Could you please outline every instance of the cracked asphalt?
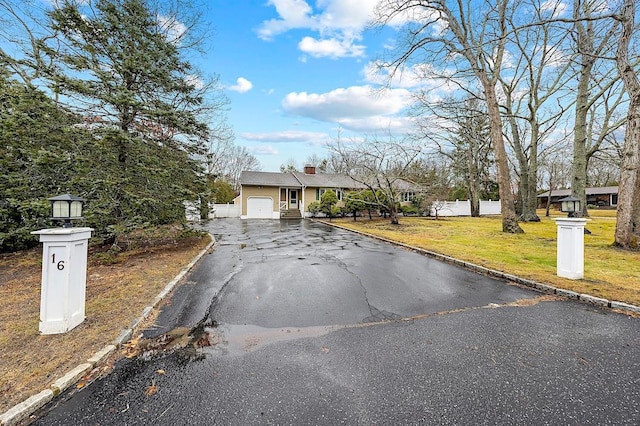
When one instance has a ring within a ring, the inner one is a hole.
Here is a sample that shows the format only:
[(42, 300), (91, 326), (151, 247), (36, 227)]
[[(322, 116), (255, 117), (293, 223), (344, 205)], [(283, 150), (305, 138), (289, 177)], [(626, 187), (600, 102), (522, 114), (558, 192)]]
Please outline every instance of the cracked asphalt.
[(216, 250), (204, 257), (163, 308), (155, 327), (143, 332), (147, 339), (161, 339), (170, 332), (192, 329), (191, 342), (205, 342), (169, 351), (160, 350), (117, 362), (113, 371), (82, 389), (69, 391), (40, 411), (34, 425), (197, 424), (207, 425), (292, 424), (640, 424), (640, 320), (620, 313), (546, 295), (474, 273), (385, 243), (309, 221), (259, 221), (215, 220), (207, 228), (217, 238)]

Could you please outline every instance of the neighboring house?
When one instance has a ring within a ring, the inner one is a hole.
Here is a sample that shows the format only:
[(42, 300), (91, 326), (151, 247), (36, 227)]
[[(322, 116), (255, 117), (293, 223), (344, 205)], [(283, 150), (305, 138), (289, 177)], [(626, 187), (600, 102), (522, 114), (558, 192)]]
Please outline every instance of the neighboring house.
[[(306, 166), (303, 173), (295, 171), (287, 173), (243, 171), (240, 177), (240, 215), (242, 219), (264, 218), (273, 219), (306, 217), (309, 204), (315, 201), (319, 201), (323, 193), (328, 190), (334, 190), (340, 203), (347, 192), (363, 190), (366, 186), (346, 175), (317, 173), (315, 167)], [(415, 192), (407, 185), (407, 193), (403, 192), (403, 197), (407, 194)]]
[[(618, 203), (618, 186), (610, 186), (608, 187), (586, 188), (587, 204), (602, 207), (616, 207)], [(571, 189), (564, 189), (560, 190), (555, 190), (551, 191), (551, 205), (555, 208), (560, 209), (560, 204), (559, 200), (571, 195)], [(549, 197), (549, 191), (537, 195), (539, 208), (546, 208)]]

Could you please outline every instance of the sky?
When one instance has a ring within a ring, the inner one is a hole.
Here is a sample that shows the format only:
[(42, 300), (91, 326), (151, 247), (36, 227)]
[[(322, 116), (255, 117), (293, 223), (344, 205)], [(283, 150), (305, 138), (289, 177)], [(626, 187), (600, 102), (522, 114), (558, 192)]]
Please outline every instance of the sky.
[[(377, 0), (196, 0), (193, 4), (202, 5), (199, 24), (207, 28), (207, 35), (203, 40), (203, 53), (191, 54), (187, 57), (205, 76), (217, 76), (223, 92), (229, 101), (227, 120), (234, 132), (235, 144), (246, 147), (259, 161), (263, 171), (279, 171), (281, 166), (292, 160), (300, 170), (312, 154), (324, 159), (327, 155), (326, 144), (339, 138), (346, 141), (360, 138), (407, 134), (412, 124), (405, 111), (412, 101), (410, 91), (432, 83), (416, 77), (414, 70), (395, 77), (388, 87), (386, 75), (376, 65), (386, 50), (395, 44), (396, 27), (374, 28), (370, 25)], [(8, 0), (7, 5), (42, 20), (41, 25), (46, 25), (45, 10), (60, 4), (61, 0)], [(17, 47), (0, 37), (0, 44), (11, 53), (19, 55)], [(181, 32), (186, 26), (174, 21), (176, 31)], [(167, 22), (159, 15), (159, 21), (163, 26)], [(12, 29), (5, 29), (3, 35), (12, 33)], [(403, 24), (397, 19), (393, 25)]]
[(292, 158), (300, 169), (311, 154), (326, 158), (326, 143), (339, 137), (345, 139), (408, 131), (410, 123), (404, 112), (410, 103), (411, 77), (396, 82), (384, 92), (379, 91), (386, 81), (374, 66), (383, 56), (385, 49), (393, 44), (394, 31), (390, 28), (374, 29), (368, 26), (377, 0), (208, 0), (204, 18), (212, 27), (212, 37), (207, 39), (207, 51), (198, 64), (206, 74), (217, 74), (225, 94), (229, 100), (228, 122), (233, 127), (236, 144), (246, 147), (259, 161), (263, 171), (277, 171)]

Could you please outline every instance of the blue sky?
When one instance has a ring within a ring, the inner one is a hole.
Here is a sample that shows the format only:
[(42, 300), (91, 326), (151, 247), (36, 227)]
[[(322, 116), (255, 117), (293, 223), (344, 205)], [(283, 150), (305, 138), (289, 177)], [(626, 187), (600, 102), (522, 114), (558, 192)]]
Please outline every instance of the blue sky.
[[(385, 73), (378, 70), (376, 63), (383, 57), (385, 50), (394, 44), (395, 29), (391, 27), (373, 29), (369, 27), (377, 0), (202, 0), (202, 24), (211, 28), (204, 42), (204, 54), (188, 57), (205, 75), (217, 75), (224, 93), (230, 99), (228, 121), (234, 131), (236, 144), (246, 147), (259, 161), (263, 171), (276, 171), (291, 158), (300, 169), (312, 154), (322, 157), (327, 155), (326, 144), (340, 136), (344, 141), (365, 137), (407, 134), (411, 129), (411, 121), (405, 113), (412, 101), (411, 92), (418, 88), (429, 88), (435, 99), (450, 91), (435, 80), (422, 77), (431, 65), (410, 66), (401, 76), (396, 76), (386, 89), (381, 91), (388, 82)], [(15, 0), (14, 6), (31, 11), (45, 23), (44, 10), (56, 4), (58, 0), (34, 0), (26, 3), (21, 0)], [(177, 32), (182, 30), (181, 23), (175, 23)]]
[(205, 18), (213, 28), (213, 36), (208, 42), (208, 51), (200, 65), (205, 72), (218, 74), (230, 103), (228, 119), (234, 130), (237, 144), (247, 147), (259, 160), (264, 171), (276, 171), (292, 157), (300, 168), (310, 155), (326, 156), (325, 144), (336, 137), (351, 138), (379, 133), (407, 131), (408, 121), (402, 113), (410, 101), (409, 91), (400, 84), (381, 95), (375, 91), (385, 80), (374, 71), (374, 62), (382, 56), (386, 44), (391, 43), (392, 30), (372, 30), (367, 27), (376, 0), (320, 0), (316, 1), (292, 0), (209, 0)]

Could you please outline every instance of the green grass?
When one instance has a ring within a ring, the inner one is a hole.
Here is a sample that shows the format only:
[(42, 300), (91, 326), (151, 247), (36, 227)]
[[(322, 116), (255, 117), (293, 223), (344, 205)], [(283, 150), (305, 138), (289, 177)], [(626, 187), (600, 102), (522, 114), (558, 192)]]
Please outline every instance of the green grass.
[(442, 254), (514, 275), (590, 295), (640, 305), (640, 253), (624, 251), (613, 247), (615, 224), (615, 211), (597, 210), (590, 212), (591, 218), (586, 227), (593, 233), (585, 236), (585, 278), (581, 280), (571, 280), (558, 277), (556, 273), (556, 249), (557, 227), (553, 217), (559, 217), (557, 213), (550, 218), (543, 217), (544, 212), (540, 211), (541, 223), (520, 223), (525, 234), (509, 234), (501, 232), (501, 218), (497, 216), (474, 218), (466, 217), (444, 218), (401, 218), (398, 226), (391, 225), (388, 220), (358, 221), (347, 219), (333, 221), (343, 226)]

